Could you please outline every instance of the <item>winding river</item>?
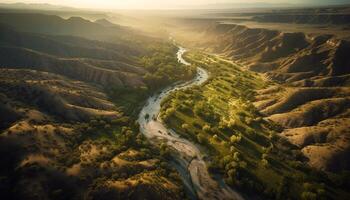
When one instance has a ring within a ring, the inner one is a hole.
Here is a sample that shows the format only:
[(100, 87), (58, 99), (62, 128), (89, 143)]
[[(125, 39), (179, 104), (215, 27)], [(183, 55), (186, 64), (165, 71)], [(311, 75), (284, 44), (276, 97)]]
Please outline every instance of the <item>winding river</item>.
[[(150, 97), (141, 111), (139, 115), (138, 121), (140, 125), (140, 131), (153, 143), (166, 143), (169, 147), (175, 151), (174, 159), (171, 163), (177, 170), (180, 174), (185, 186), (186, 191), (191, 199), (221, 199), (232, 199), (243, 200), (243, 198), (235, 191), (228, 186), (219, 178), (212, 178), (209, 174), (204, 158), (205, 154), (200, 149), (200, 147), (186, 139), (182, 138), (172, 130), (167, 128), (159, 118), (160, 107), (161, 101), (173, 91), (187, 88), (196, 85), (200, 85), (208, 79), (208, 74), (203, 68), (197, 68), (197, 75), (193, 80), (183, 83), (167, 87), (160, 92)], [(189, 65), (191, 64), (184, 60), (182, 56), (187, 50), (180, 46), (177, 55), (178, 61), (183, 64)]]

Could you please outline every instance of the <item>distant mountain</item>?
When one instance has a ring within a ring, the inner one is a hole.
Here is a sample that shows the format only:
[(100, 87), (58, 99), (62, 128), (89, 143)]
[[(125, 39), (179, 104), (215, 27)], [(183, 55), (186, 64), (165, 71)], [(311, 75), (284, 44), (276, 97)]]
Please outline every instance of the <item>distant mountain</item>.
[(29, 4), (23, 3), (0, 3), (0, 8), (12, 9), (29, 10), (53, 10), (57, 11), (60, 10), (64, 11), (71, 10), (77, 10), (76, 8), (64, 6), (48, 4), (46, 3), (33, 3)]
[(252, 19), (259, 22), (286, 23), (307, 24), (338, 24), (336, 25), (345, 24), (350, 24), (350, 15), (348, 14), (316, 14), (318, 15), (312, 14), (288, 14), (278, 13), (275, 13), (271, 14), (265, 14), (260, 16), (256, 16)]
[(33, 32), (45, 34), (65, 35), (69, 35), (83, 37), (91, 39), (99, 39), (101, 40), (115, 38), (124, 34), (129, 34), (131, 30), (120, 26), (116, 25), (112, 27), (108, 27), (85, 19), (80, 17), (71, 17), (67, 19), (52, 15), (39, 14), (31, 13), (0, 13), (0, 23), (6, 24), (15, 28), (20, 31), (29, 32)]
[(263, 8), (282, 7), (288, 7), (295, 6), (294, 4), (286, 3), (275, 4), (271, 3), (219, 3), (215, 4), (212, 4), (202, 5), (194, 7), (192, 8), (201, 9), (227, 9), (244, 8)]
[(117, 25), (103, 18), (104, 19), (99, 19), (95, 21), (95, 23), (108, 27), (110, 27), (117, 26)]
[(341, 5), (350, 4), (350, 2), (346, 0), (342, 1), (334, 1), (322, 0), (320, 1), (316, 1), (298, 2), (294, 1), (293, 3), (262, 3), (264, 2), (258, 3), (222, 3), (208, 4), (192, 6), (191, 7), (187, 6), (183, 6), (180, 8), (191, 9), (211, 9), (209, 10), (218, 9), (230, 9), (251, 8), (276, 8), (295, 7), (316, 6), (337, 5)]

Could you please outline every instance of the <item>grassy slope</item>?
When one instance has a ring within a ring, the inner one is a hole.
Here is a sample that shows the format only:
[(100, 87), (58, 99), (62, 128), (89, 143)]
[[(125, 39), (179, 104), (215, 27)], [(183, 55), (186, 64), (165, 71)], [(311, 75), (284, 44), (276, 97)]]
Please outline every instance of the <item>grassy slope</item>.
[(263, 120), (250, 101), (254, 99), (254, 90), (261, 89), (270, 84), (259, 75), (241, 68), (234, 64), (219, 59), (215, 57), (192, 52), (188, 57), (192, 63), (205, 68), (211, 73), (211, 78), (202, 86), (174, 93), (164, 101), (161, 113), (162, 117), (167, 124), (183, 136), (191, 139), (207, 147), (211, 156), (209, 160), (212, 170), (219, 171), (225, 174), (227, 182), (246, 191), (258, 191), (259, 197), (262, 192), (269, 198), (281, 199), (287, 197), (298, 199), (302, 196), (306, 198), (329, 198), (331, 194), (342, 198), (343, 192), (330, 187), (332, 184), (325, 174), (313, 171), (305, 165), (299, 151), (284, 140), (276, 135), (279, 128), (270, 122)]

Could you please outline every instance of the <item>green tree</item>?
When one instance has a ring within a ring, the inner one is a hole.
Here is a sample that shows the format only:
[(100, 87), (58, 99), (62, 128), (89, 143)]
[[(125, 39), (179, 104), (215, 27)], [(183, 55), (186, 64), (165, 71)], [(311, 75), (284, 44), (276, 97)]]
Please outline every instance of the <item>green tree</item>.
[(207, 124), (206, 124), (202, 127), (203, 128), (201, 129), (207, 133), (209, 133), (211, 129), (211, 127)]
[(182, 129), (185, 129), (183, 130), (188, 131), (190, 126), (187, 124), (185, 123), (181, 125)]
[(200, 133), (197, 135), (197, 139), (198, 143), (203, 144), (207, 142), (207, 140), (204, 134)]
[(316, 200), (317, 199), (317, 195), (315, 193), (311, 192), (303, 192), (301, 195), (301, 199), (304, 200)]

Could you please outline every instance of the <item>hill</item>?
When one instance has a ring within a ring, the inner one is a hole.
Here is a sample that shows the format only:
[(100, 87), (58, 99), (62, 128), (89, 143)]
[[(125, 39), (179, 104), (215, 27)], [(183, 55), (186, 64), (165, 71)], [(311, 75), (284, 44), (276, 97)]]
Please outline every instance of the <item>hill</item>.
[(95, 23), (97, 23), (107, 27), (111, 27), (116, 26), (118, 25), (114, 24), (111, 22), (103, 18), (104, 19), (99, 19), (95, 20)]
[[(156, 38), (152, 38), (120, 26), (107, 27), (79, 18), (72, 18), (67, 20), (54, 16), (31, 14), (0, 14), (3, 24), (0, 25), (0, 106), (0, 154), (3, 158), (0, 167), (0, 199), (95, 199), (108, 198), (184, 199), (185, 195), (177, 172), (165, 162), (167, 153), (152, 145), (140, 134), (133, 117), (149, 94), (162, 87), (177, 81), (191, 78), (195, 71), (178, 64), (176, 56), (177, 47), (171, 43)], [(175, 74), (171, 78), (167, 74)], [(121, 32), (127, 33), (121, 37)]]
[[(350, 59), (345, 55), (350, 49), (350, 41), (338, 39), (331, 35), (314, 35), (298, 32), (290, 33), (261, 28), (249, 28), (245, 26), (232, 24), (215, 24), (208, 27), (204, 33), (199, 33), (195, 44), (199, 47), (207, 46), (206, 50), (217, 53), (229, 58), (238, 64), (250, 70), (262, 73), (269, 79), (275, 81), (278, 86), (273, 86), (269, 89), (258, 91), (254, 105), (265, 115), (266, 119), (274, 121), (287, 129), (282, 134), (297, 146), (301, 139), (306, 141), (311, 135), (315, 135), (314, 129), (307, 128), (313, 126), (318, 129), (330, 128), (334, 126), (342, 127), (341, 130), (345, 130), (347, 126), (349, 99), (350, 92), (348, 81), (350, 70)], [(341, 131), (341, 138), (337, 139), (339, 134), (327, 134), (329, 138), (322, 140), (312, 140), (308, 142), (300, 142), (305, 145), (300, 146), (304, 155), (310, 159), (309, 164), (318, 169), (337, 171), (349, 168), (350, 159), (341, 155), (348, 155), (350, 147), (349, 131)], [(309, 153), (322, 149), (327, 149), (327, 153)], [(294, 128), (297, 132), (293, 133)], [(307, 131), (313, 131), (312, 134)], [(304, 131), (300, 131), (302, 127)], [(294, 138), (298, 137), (298, 141)]]
[(112, 40), (118, 41), (122, 40), (125, 35), (131, 35), (140, 37), (141, 35), (136, 31), (132, 34), (133, 30), (126, 27), (116, 25), (112, 27), (108, 27), (88, 20), (81, 17), (72, 17), (65, 19), (55, 15), (51, 15), (35, 13), (18, 13), (2, 12), (0, 15), (0, 23), (8, 25), (20, 31), (28, 32), (45, 34), (64, 35), (76, 36), (83, 37), (95, 40), (113, 41)]

